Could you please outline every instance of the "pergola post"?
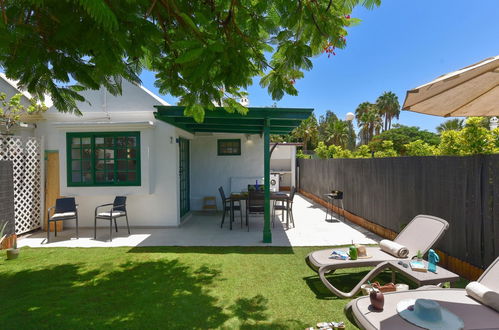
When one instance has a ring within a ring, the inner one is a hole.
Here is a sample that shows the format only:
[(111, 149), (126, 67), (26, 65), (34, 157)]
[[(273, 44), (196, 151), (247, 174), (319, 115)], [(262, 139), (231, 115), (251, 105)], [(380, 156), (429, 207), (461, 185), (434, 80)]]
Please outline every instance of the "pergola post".
[(270, 227), (270, 216), (271, 212), (270, 207), (270, 119), (266, 118), (264, 121), (264, 218), (263, 241), (265, 243), (272, 243), (272, 235)]

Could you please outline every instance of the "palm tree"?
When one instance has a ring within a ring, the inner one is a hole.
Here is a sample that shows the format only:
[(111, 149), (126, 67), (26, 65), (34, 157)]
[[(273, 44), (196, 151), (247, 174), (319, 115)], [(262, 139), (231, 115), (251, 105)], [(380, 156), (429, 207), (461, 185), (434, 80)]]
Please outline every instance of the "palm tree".
[(437, 126), (436, 129), (439, 134), (443, 132), (443, 131), (454, 130), (458, 131), (464, 128), (464, 121), (465, 120), (456, 118), (457, 119), (451, 119), (444, 122)]
[(326, 130), (327, 134), (327, 143), (338, 145), (345, 148), (348, 142), (350, 135), (349, 125), (346, 121), (340, 120), (337, 120), (330, 122)]
[(366, 144), (373, 138), (375, 134), (379, 134), (381, 130), (383, 124), (381, 116), (379, 113), (379, 111), (375, 105), (372, 105), (369, 110), (362, 115), (360, 121), (360, 126), (362, 127), (362, 131), (364, 136), (364, 143)]
[(303, 142), (303, 151), (307, 151), (308, 146), (309, 142), (314, 142), (317, 140), (318, 132), (318, 126), (317, 119), (313, 113), (309, 118), (301, 122), (301, 123), (292, 133), (293, 136), (297, 138)]
[(400, 111), (400, 106), (397, 95), (392, 92), (385, 92), (376, 100), (376, 104), (382, 117), (384, 118), (384, 131), (391, 129), (391, 123), (393, 118), (399, 119)]
[(331, 122), (338, 120), (338, 118), (334, 112), (330, 110), (327, 110), (324, 115), (321, 115), (319, 119), (318, 126), (318, 136), (320, 141), (327, 141), (328, 139), (328, 135), (327, 130)]
[(358, 126), (361, 128), (360, 137), (360, 143), (363, 144), (367, 143), (368, 139), (368, 125), (365, 125), (363, 121), (363, 117), (373, 106), (373, 104), (369, 102), (364, 102), (360, 104), (359, 105), (355, 111), (355, 115), (357, 122)]

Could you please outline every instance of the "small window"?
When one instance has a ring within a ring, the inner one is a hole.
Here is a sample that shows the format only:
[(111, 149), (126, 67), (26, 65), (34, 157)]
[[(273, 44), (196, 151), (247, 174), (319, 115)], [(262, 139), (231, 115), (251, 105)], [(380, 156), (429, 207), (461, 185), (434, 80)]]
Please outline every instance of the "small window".
[(218, 155), (220, 156), (235, 155), (241, 155), (241, 140), (239, 139), (225, 139), (221, 140), (218, 140)]
[(68, 186), (140, 186), (140, 132), (93, 132), (91, 133), (67, 133), (67, 158)]

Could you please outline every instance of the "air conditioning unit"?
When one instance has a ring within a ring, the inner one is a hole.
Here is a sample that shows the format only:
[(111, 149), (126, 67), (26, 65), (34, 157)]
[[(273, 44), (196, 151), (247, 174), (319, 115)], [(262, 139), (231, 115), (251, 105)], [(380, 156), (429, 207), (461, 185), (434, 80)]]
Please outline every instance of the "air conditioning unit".
[(270, 176), (270, 191), (273, 192), (278, 192), (279, 190), (279, 183), (280, 175), (277, 173), (271, 173)]

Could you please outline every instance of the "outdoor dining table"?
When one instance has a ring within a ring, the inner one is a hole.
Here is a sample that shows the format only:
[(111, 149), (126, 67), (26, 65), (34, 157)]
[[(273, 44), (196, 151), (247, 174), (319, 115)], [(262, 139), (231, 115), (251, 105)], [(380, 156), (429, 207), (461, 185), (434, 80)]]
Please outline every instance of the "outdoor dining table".
[[(234, 220), (234, 202), (239, 200), (239, 202), (243, 201), (247, 202), (249, 196), (248, 192), (243, 192), (239, 193), (231, 193), (230, 198), (230, 230), (232, 230), (232, 223)], [(270, 200), (286, 202), (286, 208), (287, 212), (286, 223), (289, 229), (289, 194), (282, 192), (271, 192), (270, 196)]]

